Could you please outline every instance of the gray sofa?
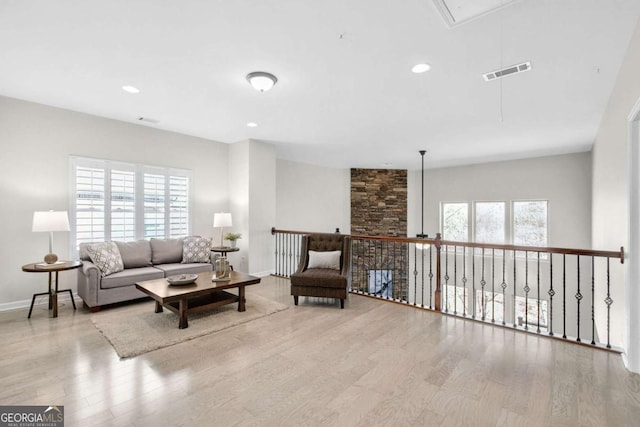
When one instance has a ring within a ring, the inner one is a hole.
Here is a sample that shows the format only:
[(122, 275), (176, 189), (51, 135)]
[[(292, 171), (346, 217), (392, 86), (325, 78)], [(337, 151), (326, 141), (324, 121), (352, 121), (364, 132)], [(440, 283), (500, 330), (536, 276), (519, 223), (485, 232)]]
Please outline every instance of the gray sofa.
[(145, 297), (146, 295), (136, 289), (135, 283), (141, 281), (162, 278), (182, 274), (208, 272), (213, 270), (207, 254), (206, 258), (200, 257), (199, 262), (191, 262), (186, 256), (183, 260), (183, 247), (184, 239), (153, 239), (130, 242), (114, 242), (118, 249), (124, 269), (121, 271), (106, 275), (90, 260), (90, 247), (93, 243), (84, 243), (80, 245), (80, 258), (83, 262), (83, 266), (77, 270), (77, 286), (78, 294), (89, 308), (94, 312), (100, 310), (101, 306)]

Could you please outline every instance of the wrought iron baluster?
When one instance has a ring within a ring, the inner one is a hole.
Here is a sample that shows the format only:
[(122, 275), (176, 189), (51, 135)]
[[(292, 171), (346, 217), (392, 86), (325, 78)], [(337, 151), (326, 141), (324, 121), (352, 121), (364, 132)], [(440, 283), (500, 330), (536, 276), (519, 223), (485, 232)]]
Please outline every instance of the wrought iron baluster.
[(563, 254), (563, 305), (562, 309), (563, 315), (563, 338), (565, 339), (567, 338), (566, 331), (566, 254)]
[(433, 278), (434, 276), (432, 266), (432, 253), (433, 245), (430, 245), (429, 250), (429, 278), (430, 282), (429, 289), (429, 308), (432, 309), (433, 307), (432, 301), (433, 295)]
[(274, 258), (275, 264), (274, 268), (275, 274), (277, 277), (279, 275), (278, 262), (278, 233), (275, 233), (274, 238), (275, 236), (275, 249)]
[(502, 325), (506, 325), (506, 302), (507, 304), (505, 292), (507, 285), (505, 278), (506, 266), (506, 251), (503, 250), (502, 255), (503, 253), (502, 272), (502, 280), (501, 284), (503, 300), (502, 309)]
[(288, 236), (288, 255), (287, 260), (288, 268), (287, 270), (289, 277), (292, 273), (292, 269), (293, 249), (293, 239), (294, 235), (290, 234)]
[(530, 288), (528, 282), (528, 251), (525, 251), (525, 286), (523, 289), (525, 293), (525, 317), (524, 321), (525, 325), (524, 329), (528, 331), (528, 294), (530, 290)]
[(486, 284), (485, 275), (485, 248), (483, 247), (481, 251), (481, 263), (482, 261), (481, 270), (481, 279), (480, 283), (481, 287), (481, 311), (482, 309), (481, 320), (485, 321), (486, 316), (486, 299), (485, 288)]
[(516, 309), (516, 302), (517, 280), (517, 255), (516, 250), (513, 250), (513, 279), (514, 277), (513, 285), (514, 283), (513, 290), (513, 326), (514, 328), (518, 326), (517, 324)]
[(575, 297), (577, 301), (577, 337), (576, 341), (581, 343), (580, 330), (580, 322), (581, 308), (580, 304), (583, 297), (581, 293), (580, 282), (580, 255), (577, 255), (577, 291)]
[(466, 286), (467, 282), (466, 273), (466, 257), (467, 247), (463, 245), (463, 272), (462, 276), (463, 294), (463, 316), (466, 317), (467, 315), (466, 306), (467, 302), (466, 297), (466, 290), (467, 290)]
[(492, 317), (491, 322), (495, 324), (495, 300), (496, 296), (495, 291), (495, 248), (492, 248), (492, 282), (491, 287), (492, 297), (491, 302), (492, 300)]
[(425, 248), (423, 244), (421, 251), (420, 250), (421, 256), (421, 307), (425, 308), (424, 307), (424, 296), (425, 274)]
[(538, 250), (537, 255), (537, 290), (536, 294), (537, 316), (537, 327), (536, 332), (539, 333), (541, 332), (540, 325), (541, 306), (540, 289), (540, 253)]
[(552, 336), (554, 335), (553, 330), (553, 297), (555, 294), (553, 287), (553, 253), (548, 253), (550, 263), (550, 288), (548, 292), (550, 299), (550, 307), (549, 314), (550, 318), (549, 325), (549, 335)]
[(607, 343), (606, 347), (611, 349), (610, 338), (610, 309), (613, 302), (610, 296), (610, 258), (608, 257), (606, 258), (607, 268), (607, 297), (605, 300), (607, 307)]
[(595, 346), (595, 313), (594, 309), (595, 301), (595, 273), (594, 262), (594, 258), (592, 255), (591, 260), (591, 311), (592, 333), (592, 337), (591, 344)]
[(286, 272), (286, 267), (284, 261), (286, 258), (285, 254), (286, 240), (287, 235), (284, 233), (282, 234), (281, 235), (281, 241), (279, 259), (280, 257), (280, 268), (282, 272), (283, 277), (286, 277), (287, 271)]
[(417, 265), (418, 261), (417, 254), (418, 252), (416, 244), (414, 244), (414, 267), (413, 271), (414, 281), (414, 287), (417, 288), (418, 284), (418, 274)]
[(448, 313), (449, 304), (448, 299), (449, 294), (448, 289), (449, 289), (448, 284), (449, 279), (448, 270), (448, 266), (449, 264), (448, 259), (449, 251), (449, 247), (447, 244), (445, 247), (445, 277), (444, 275), (445, 283), (445, 313)]
[(457, 315), (457, 298), (458, 293), (457, 282), (457, 247), (458, 246), (454, 245), (454, 315)]
[(471, 299), (472, 313), (472, 318), (476, 319), (477, 309), (476, 303), (477, 299), (476, 297), (475, 268), (476, 251), (474, 247), (470, 248), (471, 252), (472, 264), (472, 295)]

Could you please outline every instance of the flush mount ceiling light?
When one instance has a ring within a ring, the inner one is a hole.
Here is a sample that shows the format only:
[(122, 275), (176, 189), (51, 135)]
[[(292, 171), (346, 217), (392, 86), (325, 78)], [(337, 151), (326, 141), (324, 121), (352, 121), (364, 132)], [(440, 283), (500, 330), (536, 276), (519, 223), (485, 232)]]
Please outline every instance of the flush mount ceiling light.
[(123, 90), (129, 93), (136, 94), (140, 92), (141, 91), (137, 88), (133, 86), (129, 85), (125, 85), (121, 87)]
[(248, 124), (247, 122), (247, 127), (249, 127), (254, 128), (258, 126), (258, 124), (254, 122), (249, 122)]
[(431, 66), (429, 64), (425, 63), (421, 63), (413, 66), (411, 70), (414, 73), (423, 73), (430, 70), (431, 68)]
[(269, 90), (277, 83), (278, 79), (272, 74), (265, 72), (258, 71), (256, 72), (252, 72), (247, 75), (246, 78), (251, 85), (257, 90), (261, 92), (265, 92)]

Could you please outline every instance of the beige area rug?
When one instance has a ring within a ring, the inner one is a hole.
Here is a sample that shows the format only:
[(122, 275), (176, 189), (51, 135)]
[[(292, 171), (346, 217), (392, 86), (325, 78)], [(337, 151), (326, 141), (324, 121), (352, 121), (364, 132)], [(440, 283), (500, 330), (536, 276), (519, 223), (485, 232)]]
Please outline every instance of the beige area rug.
[(179, 316), (166, 309), (161, 313), (154, 313), (155, 303), (150, 301), (120, 308), (107, 309), (91, 316), (91, 321), (110, 343), (121, 358), (129, 358), (161, 348), (167, 347), (205, 335), (258, 319), (287, 309), (287, 306), (257, 295), (249, 295), (247, 299), (245, 312), (238, 312), (236, 303), (217, 308), (207, 312), (199, 313), (189, 316), (188, 321), (189, 326), (185, 329), (178, 329)]

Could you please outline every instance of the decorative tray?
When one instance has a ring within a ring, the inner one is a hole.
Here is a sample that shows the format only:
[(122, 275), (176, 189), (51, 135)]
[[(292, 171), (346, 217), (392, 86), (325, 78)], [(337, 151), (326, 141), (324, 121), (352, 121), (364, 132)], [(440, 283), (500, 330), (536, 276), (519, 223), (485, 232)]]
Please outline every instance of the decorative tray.
[(179, 275), (176, 275), (167, 277), (167, 280), (170, 285), (185, 285), (194, 283), (198, 277), (198, 275), (196, 274), (183, 274)]

